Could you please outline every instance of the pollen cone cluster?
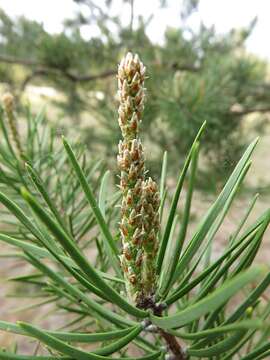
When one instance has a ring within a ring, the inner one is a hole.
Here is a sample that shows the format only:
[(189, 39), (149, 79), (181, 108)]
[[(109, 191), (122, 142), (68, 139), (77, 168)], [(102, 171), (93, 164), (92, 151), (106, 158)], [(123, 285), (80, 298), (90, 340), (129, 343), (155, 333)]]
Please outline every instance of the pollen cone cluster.
[(155, 261), (157, 250), (157, 236), (159, 229), (159, 219), (158, 215), (159, 201), (159, 196), (156, 183), (150, 178), (145, 180), (145, 173), (144, 154), (142, 145), (138, 135), (144, 106), (145, 94), (144, 84), (145, 74), (145, 68), (138, 56), (128, 53), (122, 60), (118, 69), (118, 82), (120, 106), (119, 107), (119, 125), (121, 129), (123, 140), (119, 144), (118, 165), (121, 172), (120, 188), (122, 192), (121, 217), (120, 227), (123, 249), (121, 257), (121, 263), (125, 276), (127, 293), (129, 298), (135, 305), (140, 306), (149, 298), (154, 294), (156, 280), (155, 277)]
[(2, 98), (2, 101), (4, 109), (5, 110), (8, 122), (14, 143), (16, 147), (18, 153), (21, 158), (23, 159), (24, 155), (20, 140), (20, 136), (18, 132), (16, 120), (14, 114), (14, 97), (13, 95), (9, 93), (5, 93)]

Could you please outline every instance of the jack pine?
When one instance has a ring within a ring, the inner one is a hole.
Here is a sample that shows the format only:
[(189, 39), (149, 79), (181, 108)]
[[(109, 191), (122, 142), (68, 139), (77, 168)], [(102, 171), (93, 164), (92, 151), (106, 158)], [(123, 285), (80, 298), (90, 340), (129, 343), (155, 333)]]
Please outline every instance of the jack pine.
[(118, 164), (121, 174), (120, 187), (123, 195), (121, 207), (121, 220), (120, 227), (123, 249), (121, 257), (121, 263), (125, 276), (127, 293), (130, 301), (142, 308), (147, 299), (151, 299), (155, 290), (156, 278), (155, 263), (158, 245), (157, 240), (157, 236), (159, 229), (159, 217), (158, 213), (159, 205), (159, 195), (157, 185), (151, 178), (145, 179), (145, 168), (144, 153), (141, 141), (139, 137), (139, 129), (143, 113), (145, 98), (145, 90), (144, 86), (145, 74), (145, 67), (140, 60), (138, 54), (134, 55), (130, 52), (121, 60), (118, 70), (118, 83), (120, 104), (118, 112), (119, 114), (119, 124), (123, 138), (119, 144)]

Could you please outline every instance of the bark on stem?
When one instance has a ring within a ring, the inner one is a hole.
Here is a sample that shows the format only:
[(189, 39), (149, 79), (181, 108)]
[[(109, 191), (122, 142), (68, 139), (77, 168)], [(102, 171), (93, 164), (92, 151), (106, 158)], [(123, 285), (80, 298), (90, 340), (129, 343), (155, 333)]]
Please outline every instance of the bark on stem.
[[(177, 340), (175, 336), (168, 333), (163, 329), (159, 328), (158, 329), (158, 330), (160, 334), (165, 341), (168, 347), (168, 348), (174, 356), (173, 359), (178, 360), (186, 360), (186, 356), (184, 351), (181, 345)], [(154, 315), (161, 317), (163, 308), (164, 307), (160, 306), (154, 305), (153, 311)]]

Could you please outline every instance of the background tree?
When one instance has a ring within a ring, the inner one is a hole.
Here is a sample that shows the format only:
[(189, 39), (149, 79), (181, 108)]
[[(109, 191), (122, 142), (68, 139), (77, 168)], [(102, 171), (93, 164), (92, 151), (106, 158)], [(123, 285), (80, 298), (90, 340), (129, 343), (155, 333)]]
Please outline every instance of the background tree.
[[(233, 30), (222, 36), (216, 34), (214, 27), (206, 27), (203, 23), (197, 32), (188, 26), (188, 18), (198, 7), (198, 0), (184, 0), (181, 14), (182, 20), (180, 28), (167, 28), (162, 45), (154, 43), (147, 34), (147, 28), (152, 18), (137, 17), (134, 11), (134, 0), (123, 1), (123, 6), (130, 6), (130, 17), (123, 20), (119, 14), (111, 15), (116, 6), (114, 1), (73, 0), (78, 4), (78, 11), (72, 19), (66, 19), (62, 33), (56, 34), (47, 33), (42, 24), (21, 17), (12, 20), (2, 10), (0, 14), (0, 69), (1, 79), (20, 95), (29, 84), (49, 84), (65, 95), (64, 100), (54, 99), (55, 104), (61, 108), (64, 114), (77, 121), (81, 118), (82, 114), (90, 114), (95, 121), (89, 121), (89, 131), (85, 133), (86, 140), (90, 147), (101, 146), (109, 156), (119, 134), (116, 130), (115, 114), (116, 72), (113, 66), (128, 49), (137, 52), (145, 59), (145, 65), (151, 69), (151, 75), (147, 82), (149, 97), (143, 124), (146, 136), (155, 150), (152, 155), (153, 167), (162, 150), (169, 149), (175, 156), (170, 160), (177, 164), (190, 145), (203, 120), (208, 121), (208, 132), (202, 145), (208, 160), (219, 169), (218, 171), (222, 176), (234, 165), (245, 142), (243, 138), (243, 125), (247, 114), (260, 112), (260, 121), (269, 110), (270, 84), (266, 81), (267, 71), (267, 64), (245, 51), (245, 42), (256, 24), (256, 18), (247, 29)], [(82, 29), (87, 26), (90, 30), (88, 39), (82, 36)], [(170, 2), (161, 1), (160, 6), (170, 6)]]

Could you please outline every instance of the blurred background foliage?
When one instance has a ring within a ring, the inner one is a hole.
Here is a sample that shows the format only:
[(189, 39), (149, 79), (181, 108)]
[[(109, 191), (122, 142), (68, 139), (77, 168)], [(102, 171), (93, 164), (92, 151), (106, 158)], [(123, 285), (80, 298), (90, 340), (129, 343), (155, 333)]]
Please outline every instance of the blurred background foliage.
[[(66, 122), (73, 130), (81, 131), (85, 141), (91, 150), (102, 154), (110, 160), (117, 152), (116, 145), (120, 136), (117, 123), (116, 70), (115, 65), (128, 49), (138, 53), (148, 68), (149, 77), (146, 84), (148, 91), (148, 98), (142, 126), (153, 171), (158, 170), (158, 163), (164, 150), (170, 150), (171, 169), (177, 170), (204, 119), (208, 122), (207, 130), (202, 147), (205, 157), (205, 171), (211, 169), (211, 176), (206, 178), (207, 183), (211, 177), (213, 184), (218, 179), (222, 180), (238, 160), (243, 147), (249, 140), (245, 132), (245, 122), (250, 114), (254, 114), (256, 121), (252, 122), (252, 130), (261, 131), (270, 108), (270, 84), (267, 80), (267, 64), (245, 50), (245, 42), (256, 24), (255, 18), (246, 29), (235, 29), (222, 36), (217, 34), (214, 27), (207, 27), (202, 23), (198, 31), (189, 27), (187, 20), (192, 13), (198, 10), (199, 0), (184, 0), (181, 15), (181, 27), (167, 29), (162, 43), (156, 44), (147, 36), (147, 28), (155, 14), (148, 18), (137, 16), (134, 10), (134, 0), (123, 0), (123, 6), (130, 6), (130, 17), (123, 21), (119, 7), (119, 15), (115, 15), (115, 0), (75, 0), (79, 9), (72, 19), (66, 19), (62, 33), (54, 34), (46, 32), (43, 25), (24, 17), (10, 18), (4, 11), (0, 9), (0, 80), (3, 86), (16, 94), (17, 98), (23, 100), (25, 91), (30, 86), (50, 86), (62, 96), (54, 96), (51, 100), (58, 110), (57, 115), (73, 121)], [(83, 33), (82, 28), (89, 26), (95, 30), (91, 35), (91, 29), (87, 40)], [(160, 7), (170, 6), (170, 1), (160, 1)]]

